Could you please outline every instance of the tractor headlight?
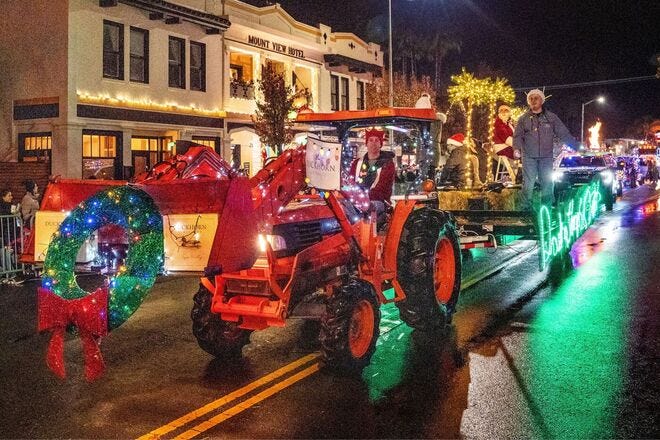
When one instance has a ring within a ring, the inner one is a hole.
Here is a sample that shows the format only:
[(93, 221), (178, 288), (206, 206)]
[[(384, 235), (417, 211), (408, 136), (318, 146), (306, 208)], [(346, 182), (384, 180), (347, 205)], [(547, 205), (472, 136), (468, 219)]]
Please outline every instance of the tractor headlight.
[(278, 251), (283, 250), (287, 248), (285, 239), (281, 236), (277, 235), (270, 235), (258, 234), (258, 243), (260, 251), (265, 253), (267, 249), (266, 243), (269, 243), (273, 251)]
[(553, 182), (557, 182), (562, 181), (563, 177), (563, 172), (559, 171), (553, 171), (552, 176), (552, 180)]
[(613, 174), (611, 170), (606, 170), (600, 173), (603, 184), (607, 186), (612, 184), (613, 180)]

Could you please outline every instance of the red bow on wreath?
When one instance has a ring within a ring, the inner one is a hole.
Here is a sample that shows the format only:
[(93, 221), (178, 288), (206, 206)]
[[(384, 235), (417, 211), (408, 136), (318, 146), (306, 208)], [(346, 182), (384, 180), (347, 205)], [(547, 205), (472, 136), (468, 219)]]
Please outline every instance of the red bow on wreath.
[(38, 288), (38, 331), (48, 330), (52, 332), (47, 352), (47, 366), (60, 378), (66, 377), (64, 362), (64, 335), (67, 327), (70, 323), (76, 326), (80, 334), (83, 347), (85, 371), (85, 377), (90, 382), (98, 378), (103, 374), (105, 367), (98, 344), (98, 340), (107, 334), (107, 315), (108, 293), (107, 288), (99, 288), (93, 293), (82, 298), (69, 300), (57, 295), (49, 289), (43, 288)]

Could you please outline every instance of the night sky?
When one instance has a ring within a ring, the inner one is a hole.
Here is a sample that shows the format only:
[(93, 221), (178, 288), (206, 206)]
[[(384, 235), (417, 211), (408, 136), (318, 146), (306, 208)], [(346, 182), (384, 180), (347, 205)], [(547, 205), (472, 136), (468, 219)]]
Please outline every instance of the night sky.
[[(442, 76), (447, 85), (450, 75), (460, 72), (462, 66), (475, 73), (497, 74), (507, 78), (514, 87), (547, 86), (655, 75), (657, 67), (656, 57), (660, 55), (660, 0), (629, 1), (557, 0), (489, 0), (392, 0), (393, 14), (393, 39), (396, 48), (397, 33), (406, 28), (421, 36), (437, 32), (447, 33), (462, 42), (461, 53), (452, 53), (446, 59)], [(607, 105), (593, 103), (585, 107), (585, 126), (591, 125), (598, 116), (603, 122), (605, 138), (631, 136), (640, 119), (660, 119), (660, 80), (652, 79), (637, 82), (545, 90), (553, 96), (547, 101), (547, 107), (558, 114), (575, 136), (579, 136), (581, 104), (603, 94), (607, 98)], [(354, 32), (365, 40), (379, 43), (387, 50), (387, 16), (388, 2), (384, 0), (279, 0), (280, 4), (297, 20), (315, 25), (319, 22), (332, 26), (334, 31)], [(524, 95), (519, 91), (516, 104), (524, 104)], [(264, 5), (266, 1), (252, 0), (251, 4)]]

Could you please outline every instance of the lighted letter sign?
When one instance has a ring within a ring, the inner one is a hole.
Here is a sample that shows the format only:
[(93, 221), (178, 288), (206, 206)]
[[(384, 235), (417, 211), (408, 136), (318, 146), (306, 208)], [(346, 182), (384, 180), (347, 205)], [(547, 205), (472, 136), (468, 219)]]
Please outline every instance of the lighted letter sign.
[(540, 267), (542, 271), (554, 257), (564, 252), (568, 252), (573, 244), (590, 225), (595, 219), (600, 211), (601, 203), (601, 190), (602, 186), (600, 180), (595, 180), (591, 183), (572, 191), (572, 197), (566, 202), (559, 204), (557, 208), (552, 208), (544, 205), (540, 208), (537, 220), (540, 246)]

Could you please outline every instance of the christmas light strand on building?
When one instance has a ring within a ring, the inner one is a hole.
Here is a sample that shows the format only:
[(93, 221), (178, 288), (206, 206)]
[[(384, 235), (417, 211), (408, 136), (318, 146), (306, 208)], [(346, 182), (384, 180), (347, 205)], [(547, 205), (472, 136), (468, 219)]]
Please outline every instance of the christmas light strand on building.
[(226, 111), (217, 108), (211, 109), (200, 108), (194, 104), (184, 105), (173, 102), (166, 102), (168, 103), (154, 101), (149, 98), (145, 98), (137, 99), (119, 94), (112, 96), (108, 94), (102, 95), (91, 95), (85, 92), (77, 91), (78, 102), (85, 104), (100, 105), (115, 107), (178, 113), (214, 117), (226, 117)]

